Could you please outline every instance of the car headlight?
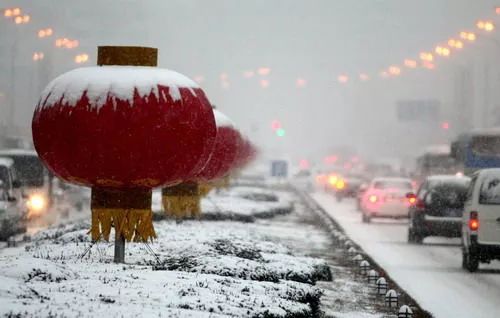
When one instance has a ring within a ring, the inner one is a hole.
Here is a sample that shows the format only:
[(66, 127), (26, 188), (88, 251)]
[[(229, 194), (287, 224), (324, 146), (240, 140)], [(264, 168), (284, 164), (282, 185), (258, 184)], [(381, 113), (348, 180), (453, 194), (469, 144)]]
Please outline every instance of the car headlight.
[(47, 201), (45, 197), (39, 194), (34, 194), (29, 197), (29, 198), (27, 202), (27, 205), (30, 210), (37, 212), (39, 212), (46, 208), (47, 204)]

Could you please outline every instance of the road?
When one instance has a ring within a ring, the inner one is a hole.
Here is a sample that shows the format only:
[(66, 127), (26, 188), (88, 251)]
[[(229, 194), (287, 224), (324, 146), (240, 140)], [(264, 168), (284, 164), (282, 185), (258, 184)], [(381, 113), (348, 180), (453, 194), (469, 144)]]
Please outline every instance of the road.
[(349, 237), (363, 248), (375, 261), (381, 265), (398, 284), (403, 288), (425, 309), (434, 314), (436, 318), (467, 318), (474, 317), (479, 318), (500, 317), (500, 263), (496, 262), (488, 265), (481, 265), (478, 273), (471, 273), (464, 271), (461, 267), (460, 239), (428, 238), (424, 241), (424, 245), (411, 245), (407, 243), (407, 221), (380, 220), (374, 219), (372, 224), (365, 224), (361, 222), (361, 214), (355, 210), (354, 202), (348, 201), (337, 203), (332, 195), (317, 192), (313, 197), (344, 229)]

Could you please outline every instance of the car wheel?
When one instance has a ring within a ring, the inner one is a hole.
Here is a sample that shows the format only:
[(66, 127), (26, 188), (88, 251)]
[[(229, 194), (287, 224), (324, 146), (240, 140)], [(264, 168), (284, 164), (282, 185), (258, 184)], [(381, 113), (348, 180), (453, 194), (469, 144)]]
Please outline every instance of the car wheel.
[(415, 243), (415, 239), (413, 230), (410, 228), (409, 227), (408, 234), (408, 243)]
[(479, 259), (476, 255), (464, 252), (463, 251), (462, 258), (462, 267), (472, 273), (477, 271), (479, 266)]

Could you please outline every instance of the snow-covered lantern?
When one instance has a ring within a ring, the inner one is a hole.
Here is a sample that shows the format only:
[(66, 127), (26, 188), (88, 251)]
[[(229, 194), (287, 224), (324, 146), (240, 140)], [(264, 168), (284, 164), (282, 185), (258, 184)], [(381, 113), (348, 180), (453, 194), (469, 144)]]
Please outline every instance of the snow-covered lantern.
[(385, 295), (387, 292), (388, 288), (388, 284), (385, 278), (383, 276), (376, 281), (376, 291), (378, 295)]
[(200, 204), (200, 200), (202, 196), (206, 195), (210, 188), (210, 182), (217, 186), (216, 182), (220, 183), (226, 178), (235, 166), (237, 162), (239, 149), (242, 142), (242, 137), (230, 119), (215, 108), (214, 113), (217, 130), (216, 141), (208, 160), (202, 170), (192, 177), (190, 181), (177, 186), (163, 189), (162, 193), (164, 208), (165, 212), (178, 218), (189, 216), (197, 216), (201, 213)]
[(360, 273), (364, 276), (366, 276), (367, 275), (370, 268), (370, 263), (368, 261), (364, 260), (362, 261), (361, 261), (359, 266), (360, 270)]
[(92, 226), (91, 231), (92, 240), (109, 239), (111, 227), (115, 226), (116, 240), (127, 240), (148, 241), (156, 236), (152, 223), (151, 200), (151, 188), (178, 184), (191, 174), (200, 170), (207, 163), (202, 154), (211, 152), (215, 141), (216, 131), (215, 122), (210, 103), (202, 90), (195, 82), (183, 75), (170, 70), (157, 68), (157, 49), (138, 47), (113, 47), (107, 46), (98, 48), (98, 66), (75, 69), (55, 78), (43, 92), (34, 113), (32, 128), (35, 147), (41, 159), (56, 176), (70, 183), (91, 187)]
[(398, 306), (398, 296), (396, 291), (391, 289), (391, 290), (388, 291), (385, 296), (385, 303), (387, 307), (394, 308)]
[(374, 285), (377, 281), (379, 277), (379, 273), (375, 270), (373, 269), (369, 271), (367, 276), (367, 280), (369, 284)]
[(413, 316), (413, 312), (411, 308), (407, 305), (402, 305), (404, 306), (401, 306), (398, 312), (398, 318), (412, 318)]
[(353, 264), (358, 264), (363, 260), (363, 256), (360, 254), (355, 255), (353, 258), (352, 256), (352, 260)]
[(357, 252), (356, 248), (354, 247), (350, 247), (347, 251), (349, 256), (353, 257)]

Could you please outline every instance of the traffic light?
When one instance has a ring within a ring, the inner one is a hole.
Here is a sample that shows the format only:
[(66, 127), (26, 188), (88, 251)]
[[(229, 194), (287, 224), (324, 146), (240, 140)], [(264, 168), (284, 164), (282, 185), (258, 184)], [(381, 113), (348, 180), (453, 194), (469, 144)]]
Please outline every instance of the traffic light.
[(276, 135), (279, 137), (284, 137), (286, 133), (284, 129), (282, 128), (280, 128), (276, 130)]
[(279, 120), (273, 120), (271, 124), (272, 129), (275, 131), (276, 131), (281, 128), (281, 124)]

